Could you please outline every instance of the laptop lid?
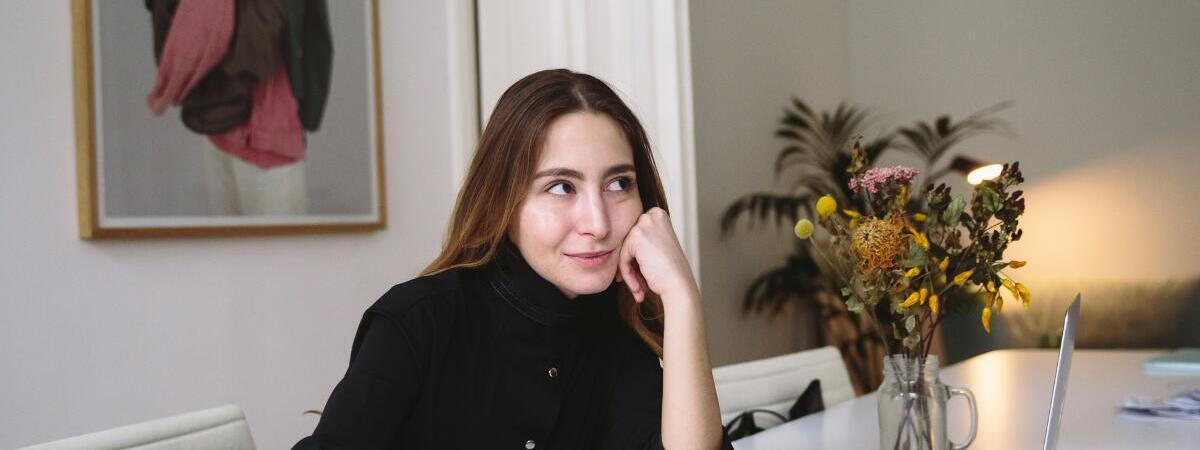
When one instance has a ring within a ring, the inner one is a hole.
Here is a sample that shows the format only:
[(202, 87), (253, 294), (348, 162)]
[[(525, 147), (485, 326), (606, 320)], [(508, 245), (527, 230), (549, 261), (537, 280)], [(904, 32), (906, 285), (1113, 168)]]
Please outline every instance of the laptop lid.
[(1056, 448), (1066, 392), (1067, 381), (1071, 363), (1080, 308), (1081, 295), (1077, 294), (1065, 313), (1063, 331), (1059, 352), (1056, 372), (1052, 392), (1051, 405), (1043, 450), (1052, 450)]

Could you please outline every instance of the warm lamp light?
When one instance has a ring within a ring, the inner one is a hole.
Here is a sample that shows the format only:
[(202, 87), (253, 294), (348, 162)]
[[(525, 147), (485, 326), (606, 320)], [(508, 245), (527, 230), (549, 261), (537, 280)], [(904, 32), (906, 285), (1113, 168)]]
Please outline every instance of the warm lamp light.
[(977, 185), (983, 181), (993, 179), (999, 176), (1003, 170), (1003, 166), (1000, 164), (990, 164), (971, 170), (967, 175), (967, 182), (972, 185)]
[(956, 156), (946, 167), (933, 174), (930, 180), (937, 180), (953, 172), (956, 172), (967, 177), (967, 181), (972, 185), (976, 185), (984, 180), (996, 178), (1001, 173), (1003, 166), (999, 164), (988, 164), (963, 156)]

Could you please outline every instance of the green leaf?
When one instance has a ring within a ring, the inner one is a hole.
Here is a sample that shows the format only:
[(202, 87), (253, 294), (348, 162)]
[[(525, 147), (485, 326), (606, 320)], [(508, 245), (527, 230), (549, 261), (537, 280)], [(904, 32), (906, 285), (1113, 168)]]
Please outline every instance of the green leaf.
[(982, 197), (984, 205), (989, 211), (994, 212), (999, 211), (1002, 206), (1002, 201), (999, 194), (994, 190), (985, 186), (979, 186), (978, 191)]
[(913, 267), (924, 266), (929, 263), (929, 256), (927, 252), (914, 242), (910, 242), (909, 245), (908, 252), (905, 259), (902, 263), (904, 267), (909, 268)]
[(860, 301), (856, 299), (851, 299), (846, 301), (847, 310), (854, 313), (861, 313), (864, 308), (864, 304)]
[(941, 221), (947, 225), (952, 227), (956, 225), (958, 222), (962, 212), (967, 204), (964, 198), (960, 196), (955, 196), (951, 201), (946, 210), (943, 211), (941, 215)]
[(908, 336), (904, 338), (902, 342), (905, 347), (910, 350), (915, 349), (920, 340), (920, 334), (914, 334)]
[(906, 330), (911, 333), (916, 326), (916, 316), (908, 316), (906, 320), (904, 325)]

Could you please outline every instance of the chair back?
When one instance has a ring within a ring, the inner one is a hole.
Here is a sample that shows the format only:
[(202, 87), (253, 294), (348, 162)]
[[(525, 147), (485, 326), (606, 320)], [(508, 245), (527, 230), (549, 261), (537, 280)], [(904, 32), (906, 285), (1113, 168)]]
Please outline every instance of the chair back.
[(828, 346), (769, 358), (718, 367), (712, 371), (721, 411), (722, 423), (727, 423), (743, 411), (750, 409), (769, 409), (787, 417), (788, 411), (812, 380), (820, 378), (823, 402), (826, 408), (838, 403), (854, 398), (854, 391), (840, 353), (835, 347)]
[(253, 439), (241, 408), (234, 404), (163, 418), (32, 446), (20, 450), (122, 450), (126, 449), (149, 450), (203, 450), (214, 449), (237, 450), (255, 450)]

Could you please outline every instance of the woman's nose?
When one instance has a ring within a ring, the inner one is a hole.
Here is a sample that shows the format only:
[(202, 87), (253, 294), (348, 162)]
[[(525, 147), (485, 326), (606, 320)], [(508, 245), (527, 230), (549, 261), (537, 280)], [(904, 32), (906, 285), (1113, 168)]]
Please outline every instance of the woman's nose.
[(580, 206), (581, 211), (577, 218), (577, 229), (580, 234), (590, 235), (597, 239), (601, 239), (606, 238), (611, 229), (608, 217), (607, 206), (601, 193), (584, 196), (584, 200)]

